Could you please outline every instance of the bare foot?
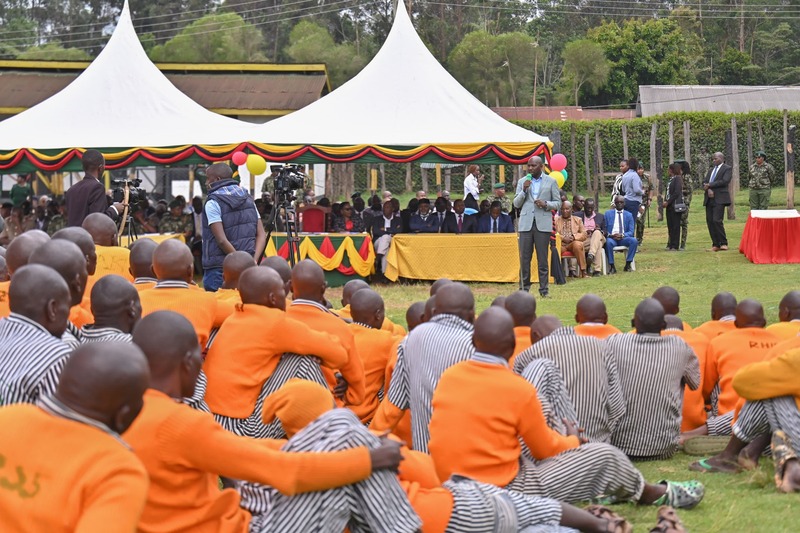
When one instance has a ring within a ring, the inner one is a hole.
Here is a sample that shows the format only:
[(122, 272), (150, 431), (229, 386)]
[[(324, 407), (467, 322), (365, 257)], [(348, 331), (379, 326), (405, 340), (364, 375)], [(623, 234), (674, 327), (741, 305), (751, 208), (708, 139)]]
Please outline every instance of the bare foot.
[(752, 470), (757, 468), (760, 457), (766, 448), (770, 445), (771, 435), (769, 434), (759, 436), (755, 439), (744, 448), (740, 452), (737, 459), (738, 464), (745, 470)]
[(800, 492), (800, 463), (797, 459), (793, 459), (786, 462), (784, 469), (783, 481), (778, 489), (782, 492), (787, 493)]
[(689, 465), (689, 470), (700, 472), (729, 473), (731, 474), (740, 472), (742, 469), (734, 458), (726, 457), (722, 454), (705, 459), (702, 459)]

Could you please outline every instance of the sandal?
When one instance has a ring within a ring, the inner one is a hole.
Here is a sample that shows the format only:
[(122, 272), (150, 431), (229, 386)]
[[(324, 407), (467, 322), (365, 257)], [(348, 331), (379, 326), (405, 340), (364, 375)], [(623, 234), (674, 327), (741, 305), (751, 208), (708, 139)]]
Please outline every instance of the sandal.
[(686, 530), (682, 522), (673, 508), (669, 506), (662, 506), (658, 508), (657, 517), (657, 523), (655, 527), (650, 530), (650, 533), (685, 533)]
[(724, 464), (730, 466), (732, 470), (727, 470), (713, 465), (708, 462), (710, 458), (705, 458), (691, 463), (688, 468), (692, 471), (708, 473), (738, 473), (743, 469), (738, 463), (730, 461), (724, 461)]
[(668, 505), (677, 508), (691, 509), (697, 506), (702, 500), (704, 496), (705, 488), (703, 484), (694, 480), (681, 482), (662, 480), (657, 483), (666, 485), (666, 490), (664, 495), (653, 503), (657, 505)]
[(777, 488), (781, 490), (783, 483), (784, 470), (787, 461), (794, 459), (798, 459), (797, 455), (792, 447), (792, 443), (784, 431), (778, 430), (773, 433), (771, 441), (771, 447), (775, 473), (774, 477)]
[(633, 529), (632, 525), (625, 519), (607, 507), (600, 505), (591, 505), (585, 509), (585, 510), (594, 516), (607, 521), (607, 533), (632, 533)]
[(683, 450), (687, 455), (705, 456), (714, 455), (723, 451), (727, 445), (730, 438), (729, 436), (695, 436), (685, 440), (683, 444)]

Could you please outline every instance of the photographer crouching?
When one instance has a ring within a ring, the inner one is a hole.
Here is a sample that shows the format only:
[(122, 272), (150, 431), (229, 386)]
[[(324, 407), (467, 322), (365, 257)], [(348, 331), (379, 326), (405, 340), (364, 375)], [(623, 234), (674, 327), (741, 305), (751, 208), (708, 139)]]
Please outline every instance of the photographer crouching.
[(85, 176), (82, 180), (68, 189), (65, 194), (65, 203), (67, 210), (67, 226), (81, 226), (85, 218), (91, 213), (104, 213), (116, 221), (122, 212), (124, 205), (118, 201), (109, 207), (105, 188), (99, 179), (105, 169), (105, 161), (102, 153), (97, 150), (90, 149), (85, 151), (82, 157), (82, 164)]
[(247, 190), (243, 188), (233, 179), (231, 167), (224, 163), (214, 163), (206, 169), (207, 199), (203, 210), (202, 223), (203, 232), (202, 239), (202, 263), (204, 271), (203, 282), (206, 291), (216, 292), (223, 284), (222, 265), (226, 255), (235, 251), (244, 251), (252, 255), (258, 264), (263, 256), (266, 245), (266, 235), (260, 219), (260, 214)]

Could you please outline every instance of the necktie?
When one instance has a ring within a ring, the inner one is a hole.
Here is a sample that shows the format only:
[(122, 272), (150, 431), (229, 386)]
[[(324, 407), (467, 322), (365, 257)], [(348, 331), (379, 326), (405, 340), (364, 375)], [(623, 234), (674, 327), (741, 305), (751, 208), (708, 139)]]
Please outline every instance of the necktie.
[(463, 222), (462, 219), (462, 215), (459, 215), (458, 220), (458, 233), (462, 233)]
[(618, 212), (618, 217), (619, 233), (623, 235), (624, 235), (624, 226), (622, 212)]
[(492, 233), (497, 233), (498, 231), (498, 219), (494, 219), (493, 222), (493, 226)]
[(716, 180), (715, 179), (719, 166), (715, 166), (710, 179), (710, 183), (712, 183)]

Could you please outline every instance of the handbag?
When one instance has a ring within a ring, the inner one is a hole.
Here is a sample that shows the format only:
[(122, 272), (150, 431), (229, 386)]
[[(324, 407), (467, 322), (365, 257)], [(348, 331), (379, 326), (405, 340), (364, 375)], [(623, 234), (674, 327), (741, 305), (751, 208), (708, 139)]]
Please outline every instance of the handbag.
[(684, 202), (682, 198), (679, 198), (681, 199), (676, 200), (673, 205), (673, 209), (675, 213), (684, 213), (684, 212), (688, 211), (688, 207)]

